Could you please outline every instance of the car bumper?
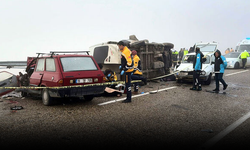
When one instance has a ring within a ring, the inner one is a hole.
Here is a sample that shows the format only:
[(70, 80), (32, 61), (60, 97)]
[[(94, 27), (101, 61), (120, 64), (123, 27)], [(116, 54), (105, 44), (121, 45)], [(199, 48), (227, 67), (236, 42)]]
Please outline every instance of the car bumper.
[(228, 63), (227, 68), (234, 68), (234, 65), (233, 64), (229, 64)]
[(91, 86), (87, 87), (76, 87), (70, 88), (54, 89), (49, 89), (49, 93), (51, 97), (83, 97), (85, 95), (92, 95), (99, 94), (103, 93), (106, 87), (107, 86)]
[[(193, 75), (186, 75), (184, 76), (180, 75), (176, 75), (176, 80), (180, 80), (189, 81), (193, 81)], [(207, 81), (209, 77), (209, 76), (200, 75), (200, 80), (203, 81)]]

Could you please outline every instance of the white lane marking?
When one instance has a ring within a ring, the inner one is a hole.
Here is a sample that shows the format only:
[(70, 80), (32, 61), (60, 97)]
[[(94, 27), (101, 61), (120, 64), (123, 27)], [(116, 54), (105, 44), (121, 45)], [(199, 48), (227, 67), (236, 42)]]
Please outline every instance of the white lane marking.
[[(126, 98), (125, 96), (124, 98), (120, 98), (120, 99), (113, 100), (98, 104), (100, 106), (108, 104), (113, 103), (127, 99)], [(166, 88), (153, 91), (149, 91), (152, 92), (157, 92), (158, 91), (159, 92), (172, 89), (177, 88), (175, 85), (174, 87), (170, 87)], [(132, 98), (134, 98), (147, 95), (149, 94), (149, 92), (145, 92), (147, 93), (132, 96)]]
[(224, 76), (229, 76), (237, 74), (242, 73), (249, 71), (250, 70), (243, 70), (245, 71), (234, 72), (236, 73), (227, 74)]
[(202, 147), (203, 148), (209, 148), (215, 144), (224, 137), (236, 128), (245, 121), (249, 118), (250, 118), (250, 112), (248, 112), (248, 113), (233, 123), (225, 129), (211, 139), (206, 142)]

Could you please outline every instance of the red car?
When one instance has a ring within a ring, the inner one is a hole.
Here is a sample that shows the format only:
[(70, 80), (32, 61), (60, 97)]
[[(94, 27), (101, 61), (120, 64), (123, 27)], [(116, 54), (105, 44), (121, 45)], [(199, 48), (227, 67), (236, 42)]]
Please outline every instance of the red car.
[[(86, 51), (87, 55), (79, 54), (65, 54), (67, 53), (76, 53), (78, 52), (50, 52), (49, 54), (39, 53), (38, 52), (38, 56), (42, 54), (42, 57), (37, 57), (35, 66), (33, 69), (32, 73), (29, 78), (29, 86), (42, 87), (56, 87), (69, 86), (90, 84), (99, 83), (104, 83), (103, 79), (104, 75), (100, 69), (98, 65), (92, 56), (88, 55)], [(51, 89), (47, 89), (29, 90), (30, 93), (37, 93), (42, 95), (42, 100), (44, 105), (51, 105), (53, 101), (53, 98), (60, 97), (84, 97), (85, 100), (92, 100), (95, 94), (99, 94), (104, 92), (106, 86), (90, 86), (88, 87), (78, 87)], [(29, 73), (30, 71), (25, 70)], [(65, 53), (63, 54), (58, 54), (60, 53)]]

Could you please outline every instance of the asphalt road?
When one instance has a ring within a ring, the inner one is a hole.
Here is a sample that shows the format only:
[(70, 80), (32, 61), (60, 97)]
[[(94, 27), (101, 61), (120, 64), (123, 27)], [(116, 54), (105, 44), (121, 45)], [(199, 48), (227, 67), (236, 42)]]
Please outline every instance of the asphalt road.
[[(63, 147), (61, 148), (83, 147), (118, 148), (163, 147), (175, 149), (189, 148), (194, 149), (219, 149), (229, 147), (243, 147), (250, 146), (250, 118), (250, 98), (249, 94), (250, 90), (250, 71), (239, 69), (227, 69), (224, 75), (224, 79), (229, 84), (226, 94), (217, 94), (204, 91), (215, 89), (215, 84), (214, 80), (209, 86), (204, 85), (202, 91), (190, 91), (191, 83), (162, 82), (156, 83), (150, 82), (149, 85), (141, 87), (139, 91), (145, 93), (132, 98), (132, 103), (127, 104), (121, 103), (123, 97), (96, 97), (90, 103), (82, 100), (63, 99), (57, 100), (57, 104), (53, 106), (44, 106), (40, 98), (31, 97), (7, 99), (0, 99), (0, 143), (1, 147), (11, 147), (15, 146), (32, 148)], [(9, 109), (14, 106), (23, 106), (24, 109), (15, 111)], [(157, 93), (153, 94), (147, 92), (160, 89)]]

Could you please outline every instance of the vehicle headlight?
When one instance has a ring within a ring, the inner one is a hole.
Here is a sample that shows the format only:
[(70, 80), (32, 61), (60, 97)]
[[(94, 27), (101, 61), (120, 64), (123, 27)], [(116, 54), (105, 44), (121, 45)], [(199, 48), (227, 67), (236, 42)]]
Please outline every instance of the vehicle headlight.
[(227, 63), (231, 64), (234, 64), (234, 61), (230, 61)]
[(207, 72), (203, 71), (202, 70), (201, 75), (206, 75), (206, 73)]

